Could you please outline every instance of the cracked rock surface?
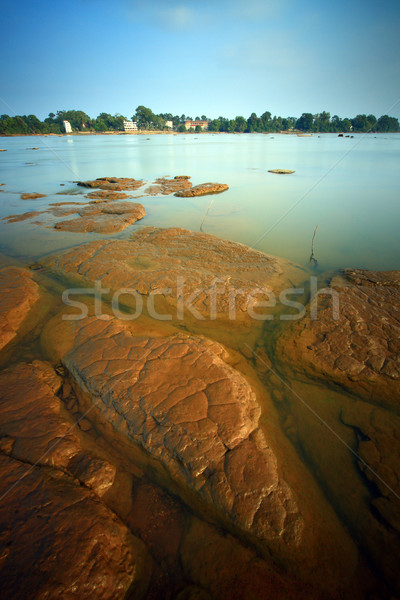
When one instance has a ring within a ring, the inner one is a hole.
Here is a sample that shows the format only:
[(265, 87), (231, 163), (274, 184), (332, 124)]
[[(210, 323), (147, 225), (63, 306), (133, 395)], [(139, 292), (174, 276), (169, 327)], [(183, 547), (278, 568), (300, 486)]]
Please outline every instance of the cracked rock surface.
[(0, 376), (0, 459), (1, 486), (0, 537), (0, 586), (4, 596), (10, 599), (25, 598), (28, 588), (30, 598), (97, 598), (104, 599), (125, 598), (128, 590), (141, 589), (140, 579), (147, 570), (145, 563), (146, 552), (141, 542), (134, 537), (120, 520), (99, 499), (112, 483), (114, 474), (113, 467), (102, 460), (83, 453), (78, 435), (62, 412), (61, 401), (55, 394), (60, 386), (60, 380), (48, 363), (36, 361), (31, 364), (21, 363), (2, 372)]
[(144, 295), (155, 295), (163, 298), (169, 307), (181, 306), (182, 311), (186, 311), (188, 303), (194, 315), (200, 319), (211, 315), (213, 311), (233, 319), (244, 314), (249, 307), (253, 307), (263, 295), (266, 287), (275, 291), (291, 285), (285, 273), (286, 266), (295, 267), (283, 259), (276, 258), (234, 242), (224, 240), (208, 234), (194, 232), (179, 228), (163, 228), (147, 227), (135, 231), (129, 240), (96, 241), (72, 249), (61, 255), (46, 259), (42, 262), (53, 269), (92, 281), (99, 280), (104, 286), (112, 289), (131, 288)]
[(333, 319), (332, 306), (329, 296), (320, 296), (317, 317), (312, 321), (309, 315), (297, 322), (288, 334), (280, 338), (278, 345), (280, 354), (296, 368), (307, 368), (322, 379), (328, 377), (366, 399), (399, 412), (400, 348), (400, 271), (378, 272), (359, 270), (349, 270), (344, 273), (348, 283), (344, 285), (342, 281), (334, 282), (331, 287), (338, 293), (339, 303), (339, 320)]
[(73, 348), (65, 357), (63, 362), (82, 389), (98, 401), (97, 406), (106, 419), (116, 429), (164, 465), (173, 479), (192, 489), (207, 503), (227, 515), (231, 522), (244, 531), (251, 533), (261, 540), (275, 540), (280, 544), (295, 542), (301, 534), (303, 523), (291, 491), (285, 482), (279, 478), (275, 456), (258, 426), (260, 411), (255, 394), (243, 376), (224, 361), (224, 348), (218, 344), (191, 336), (174, 336), (157, 338), (133, 337), (116, 319), (108, 322), (90, 318), (79, 322)]
[(0, 269), (0, 349), (2, 348), (14, 338), (17, 333), (19, 328), (35, 303), (39, 298), (39, 287), (33, 280), (30, 272), (25, 269), (14, 267), (6, 267)]

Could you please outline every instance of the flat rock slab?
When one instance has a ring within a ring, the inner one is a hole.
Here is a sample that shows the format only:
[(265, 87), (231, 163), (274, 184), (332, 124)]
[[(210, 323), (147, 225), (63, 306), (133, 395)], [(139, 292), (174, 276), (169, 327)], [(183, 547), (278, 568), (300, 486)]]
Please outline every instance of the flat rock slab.
[(146, 214), (144, 207), (140, 204), (130, 202), (112, 203), (102, 202), (88, 205), (78, 211), (81, 216), (75, 219), (58, 222), (54, 225), (57, 230), (76, 232), (113, 233), (121, 231), (130, 225), (143, 218)]
[(176, 192), (174, 196), (181, 197), (190, 197), (207, 195), (220, 193), (230, 188), (227, 184), (213, 183), (203, 183), (205, 184), (200, 184), (189, 189)]
[(83, 181), (77, 181), (76, 183), (80, 186), (92, 188), (96, 188), (116, 192), (126, 190), (135, 190), (143, 185), (143, 180), (136, 180), (132, 178), (101, 177), (95, 180)]
[(268, 172), (276, 174), (291, 174), (295, 172), (294, 170), (282, 169), (270, 169), (272, 170), (268, 170)]
[(24, 269), (13, 267), (0, 268), (0, 349), (15, 337), (21, 325), (33, 306), (39, 298), (39, 287), (32, 279), (31, 273)]
[(260, 300), (266, 287), (277, 292), (292, 285), (285, 273), (285, 268), (291, 264), (282, 259), (269, 256), (238, 243), (220, 239), (211, 235), (177, 228), (166, 229), (147, 227), (135, 231), (130, 240), (95, 241), (70, 250), (60, 256), (47, 258), (43, 263), (56, 270), (92, 281), (99, 280), (105, 286), (112, 289), (130, 288), (144, 295), (151, 294), (161, 296), (176, 313), (178, 304), (184, 313), (190, 310), (197, 319), (209, 318), (212, 312), (233, 320), (246, 316), (246, 311)]
[(334, 320), (330, 296), (321, 296), (316, 320), (311, 320), (309, 315), (297, 322), (286, 336), (281, 336), (278, 345), (278, 350), (285, 360), (300, 371), (306, 368), (312, 373), (324, 379), (328, 377), (359, 395), (380, 405), (392, 408), (399, 412), (400, 391), (399, 387), (400, 373), (400, 271), (378, 272), (359, 270), (348, 270), (345, 275), (350, 284), (346, 285), (341, 281), (333, 282), (332, 288), (339, 296), (339, 319)]
[(189, 180), (189, 176), (177, 176), (172, 179), (166, 177), (157, 179), (154, 184), (146, 188), (145, 193), (149, 195), (154, 195), (158, 194), (167, 195), (180, 191), (187, 190), (191, 188), (192, 184)]
[(47, 196), (45, 194), (33, 193), (24, 193), (22, 194), (21, 195), (21, 199), (24, 200), (29, 200), (43, 198)]
[(108, 201), (119, 200), (129, 198), (129, 195), (122, 192), (116, 192), (109, 190), (98, 190), (89, 193), (85, 195), (85, 197), (93, 200), (95, 199), (104, 201)]
[(72, 598), (112, 600), (125, 598), (128, 590), (140, 579), (143, 559), (140, 546), (121, 521), (88, 490), (78, 485), (70, 478), (49, 472), (39, 467), (33, 467), (0, 453), (0, 481), (2, 504), (0, 515), (1, 538), (0, 545), (2, 559), (0, 567), (0, 585), (3, 597), (11, 599), (25, 599), (29, 589), (29, 597), (59, 599)]
[(36, 360), (31, 364), (21, 363), (0, 373), (0, 493), (2, 508), (0, 512), (0, 548), (2, 559), (0, 566), (0, 586), (5, 598), (26, 598), (27, 588), (32, 598), (100, 598), (104, 599), (125, 598), (128, 588), (141, 586), (141, 576), (147, 577), (146, 552), (142, 544), (99, 499), (113, 482), (115, 468), (105, 461), (82, 452), (77, 427), (73, 428), (66, 418), (57, 395), (61, 382), (50, 365)]
[(28, 212), (16, 215), (10, 215), (6, 217), (4, 217), (0, 220), (5, 220), (9, 223), (19, 222), (27, 220), (39, 215), (44, 211), (30, 211)]
[(178, 335), (166, 337), (133, 337), (121, 321), (90, 318), (75, 322), (74, 345), (62, 361), (81, 390), (87, 394), (114, 429), (164, 466), (174, 481), (194, 492), (205, 505), (218, 511), (239, 529), (287, 554), (286, 542), (297, 543), (301, 537), (303, 522), (291, 491), (279, 474), (275, 456), (259, 427), (260, 410), (253, 390), (244, 377), (227, 363), (228, 354), (222, 346), (199, 337)]
[(32, 464), (51, 467), (69, 473), (91, 488), (101, 497), (113, 484), (116, 470), (114, 466), (97, 457), (87, 455), (83, 451), (79, 436), (80, 428), (64, 414), (62, 402), (56, 394), (61, 386), (61, 378), (57, 376), (50, 364), (40, 361), (35, 361), (31, 364), (21, 363), (0, 373), (0, 448), (15, 459)]

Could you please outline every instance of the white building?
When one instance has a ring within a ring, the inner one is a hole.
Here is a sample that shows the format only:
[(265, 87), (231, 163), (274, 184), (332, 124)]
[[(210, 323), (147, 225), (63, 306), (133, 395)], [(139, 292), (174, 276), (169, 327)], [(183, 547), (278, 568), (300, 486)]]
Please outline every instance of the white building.
[(70, 122), (66, 120), (64, 120), (63, 123), (65, 131), (65, 133), (72, 133), (72, 128)]
[(138, 127), (137, 126), (137, 122), (131, 121), (123, 121), (124, 131), (126, 132), (137, 131)]
[(169, 120), (168, 120), (166, 121), (165, 122), (165, 126), (172, 129), (173, 127), (173, 121)]

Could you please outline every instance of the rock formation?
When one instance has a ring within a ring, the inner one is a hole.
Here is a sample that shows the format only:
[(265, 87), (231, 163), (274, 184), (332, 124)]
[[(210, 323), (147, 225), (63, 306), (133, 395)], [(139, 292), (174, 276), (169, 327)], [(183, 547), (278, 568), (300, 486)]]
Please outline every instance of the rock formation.
[(230, 188), (227, 184), (211, 183), (203, 183), (205, 184), (200, 184), (189, 189), (176, 192), (174, 195), (180, 197), (190, 197), (207, 195), (220, 193)]
[[(113, 233), (121, 231), (138, 220), (143, 218), (146, 213), (144, 207), (140, 204), (129, 202), (114, 202), (109, 204), (105, 202), (90, 204), (79, 210), (80, 217), (75, 219), (57, 222), (54, 229), (65, 231), (78, 232)], [(63, 214), (69, 214), (68, 208)]]
[(0, 270), (0, 349), (15, 337), (20, 327), (32, 308), (39, 298), (39, 289), (37, 284), (32, 280), (32, 276), (30, 272), (24, 269), (13, 267), (5, 267)]

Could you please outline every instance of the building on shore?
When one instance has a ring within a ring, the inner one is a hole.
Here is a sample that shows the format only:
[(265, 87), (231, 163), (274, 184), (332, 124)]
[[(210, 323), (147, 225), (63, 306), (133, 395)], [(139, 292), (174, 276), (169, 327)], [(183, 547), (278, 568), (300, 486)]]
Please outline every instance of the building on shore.
[(63, 120), (64, 130), (65, 128), (65, 133), (72, 133), (72, 128), (70, 122), (66, 120)]
[(173, 121), (169, 120), (165, 121), (165, 126), (168, 128), (172, 129), (173, 127)]
[(123, 121), (123, 123), (124, 131), (127, 132), (137, 131), (138, 130), (137, 123), (138, 122), (130, 121)]
[(199, 125), (202, 130), (207, 130), (209, 125), (209, 121), (207, 120), (185, 120), (184, 124), (187, 130), (191, 128), (195, 129), (197, 125), (198, 127)]

